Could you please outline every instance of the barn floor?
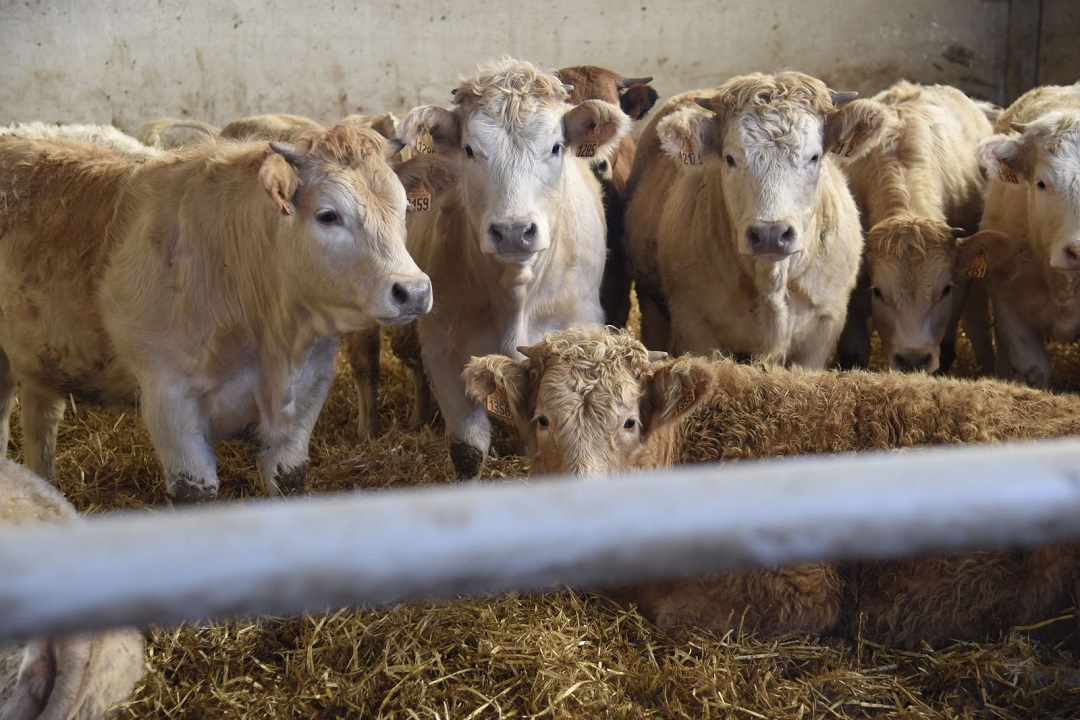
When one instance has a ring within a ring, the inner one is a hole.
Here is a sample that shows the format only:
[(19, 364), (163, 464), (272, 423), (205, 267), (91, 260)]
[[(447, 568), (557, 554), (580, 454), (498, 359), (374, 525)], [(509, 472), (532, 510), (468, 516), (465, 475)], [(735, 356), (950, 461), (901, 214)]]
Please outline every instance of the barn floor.
[[(597, 595), (567, 591), (541, 596), (516, 595), (405, 606), (382, 611), (343, 610), (302, 618), (270, 618), (148, 629), (148, 674), (118, 716), (134, 718), (667, 718), (1005, 718), (1080, 717), (1080, 663), (1073, 652), (1034, 642), (1018, 632), (990, 644), (958, 644), (935, 651), (898, 653), (873, 644), (792, 636), (764, 640), (737, 633), (721, 636), (698, 634), (673, 640), (633, 612), (623, 611)], [(447, 483), (452, 475), (440, 429), (406, 432), (410, 389), (400, 364), (384, 349), (380, 415), (386, 432), (376, 440), (357, 444), (353, 436), (355, 401), (344, 371), (340, 372), (314, 434), (309, 487), (313, 493)], [(135, 413), (108, 413), (80, 407), (69, 413), (61, 428), (58, 468), (62, 489), (82, 511), (101, 513), (124, 507), (169, 512), (148, 437)], [(220, 446), (222, 502), (260, 495), (253, 461), (240, 445)], [(1055, 351), (1055, 381), (1063, 390), (1080, 388), (1080, 354), (1074, 346)], [(509, 454), (488, 463), (487, 476), (522, 476), (528, 471), (522, 459)], [(962, 375), (973, 366), (970, 348), (964, 341), (957, 365)], [(1065, 608), (1055, 623), (1073, 624), (1073, 609)]]

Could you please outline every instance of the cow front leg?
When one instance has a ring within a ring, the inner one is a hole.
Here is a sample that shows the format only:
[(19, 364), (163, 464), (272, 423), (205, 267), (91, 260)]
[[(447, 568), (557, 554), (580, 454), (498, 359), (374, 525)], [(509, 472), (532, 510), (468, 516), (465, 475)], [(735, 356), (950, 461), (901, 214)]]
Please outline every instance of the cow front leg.
[(10, 420), (14, 404), (15, 392), (15, 382), (11, 371), (10, 362), (6, 354), (0, 349), (0, 453), (6, 457), (10, 438)]
[(151, 383), (141, 383), (141, 413), (165, 475), (166, 493), (176, 503), (195, 503), (213, 500), (218, 494), (219, 484), (216, 472), (216, 462), (211, 446), (207, 424), (196, 401), (167, 380)]
[(259, 434), (262, 448), (258, 458), (259, 471), (268, 496), (297, 494), (304, 491), (309, 463), (309, 445), (312, 432), (330, 389), (334, 375), (334, 359), (339, 344), (335, 338), (325, 338), (316, 342), (303, 366), (291, 383), (291, 398), (287, 398), (284, 407), (276, 408), (272, 414), (261, 418)]
[(24, 462), (31, 470), (55, 485), (56, 481), (55, 462), (58, 425), (63, 417), (65, 408), (65, 400), (53, 392), (25, 383), (21, 390), (21, 425), (23, 433), (24, 455)]
[(430, 382), (444, 419), (450, 454), (457, 480), (466, 480), (478, 477), (490, 445), (491, 434), (490, 423), (484, 409), (471, 401), (465, 394), (463, 382), (460, 376), (463, 366), (452, 359), (442, 357), (434, 358), (425, 353), (425, 364)]
[(1020, 318), (1020, 313), (1008, 304), (994, 302), (994, 330), (998, 351), (998, 374), (1008, 379), (1018, 379), (1033, 387), (1044, 389), (1049, 387), (1050, 379), (1050, 364), (1043, 333), (1034, 328), (1027, 318)]
[(345, 334), (343, 338), (343, 348), (349, 363), (356, 394), (358, 408), (357, 425), (357, 435), (359, 439), (377, 436), (380, 431), (378, 412), (378, 392), (380, 377), (379, 361), (380, 357), (381, 340), (379, 327), (374, 329)]

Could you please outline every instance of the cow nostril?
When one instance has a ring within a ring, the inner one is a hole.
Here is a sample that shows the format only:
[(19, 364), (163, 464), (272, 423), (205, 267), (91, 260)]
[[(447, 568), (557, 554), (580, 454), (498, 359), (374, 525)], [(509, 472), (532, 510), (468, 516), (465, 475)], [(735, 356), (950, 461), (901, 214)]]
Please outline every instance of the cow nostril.
[(755, 230), (751, 229), (747, 231), (747, 236), (749, 244), (752, 247), (760, 245), (761, 241), (760, 237)]
[(1066, 256), (1069, 261), (1076, 262), (1080, 257), (1080, 251), (1077, 247), (1069, 246), (1071, 247), (1066, 247), (1064, 251)]
[(781, 235), (781, 240), (786, 243), (790, 243), (794, 237), (794, 229), (789, 226)]
[(535, 237), (538, 231), (536, 223), (532, 223), (524, 230), (523, 238), (527, 241), (532, 241)]
[(489, 233), (494, 244), (500, 244), (504, 239), (502, 234), (499, 229), (496, 225), (492, 224), (489, 228)]
[(404, 305), (408, 303), (410, 298), (409, 290), (400, 283), (394, 283), (391, 289), (391, 296), (394, 302), (399, 305)]

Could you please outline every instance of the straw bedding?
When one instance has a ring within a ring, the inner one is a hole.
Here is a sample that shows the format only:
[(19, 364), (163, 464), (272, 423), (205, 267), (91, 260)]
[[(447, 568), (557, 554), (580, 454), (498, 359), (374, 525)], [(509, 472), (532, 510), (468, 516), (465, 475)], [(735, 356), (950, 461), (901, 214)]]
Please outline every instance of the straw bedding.
[[(515, 595), (411, 605), (384, 610), (338, 610), (314, 617), (231, 620), (218, 623), (148, 629), (148, 673), (118, 716), (128, 718), (704, 718), (1001, 718), (1080, 717), (1080, 666), (1074, 648), (1041, 643), (1018, 631), (989, 644), (957, 644), (932, 652), (898, 652), (868, 643), (799, 636), (759, 638), (740, 633), (719, 636), (700, 633), (673, 640), (634, 613), (593, 594), (566, 591), (540, 596)], [(359, 444), (354, 437), (356, 403), (342, 367), (313, 435), (310, 492), (450, 483), (453, 475), (440, 428), (406, 431), (411, 389), (402, 366), (384, 349), (380, 414), (385, 434)], [(149, 439), (135, 412), (115, 413), (80, 407), (68, 411), (59, 440), (58, 474), (63, 492), (84, 512), (103, 513), (120, 507), (168, 512), (162, 483)], [(220, 445), (221, 503), (261, 495), (252, 457), (239, 443)], [(1075, 347), (1054, 348), (1055, 385), (1068, 391), (1080, 387), (1080, 358)], [(504, 439), (485, 476), (526, 476), (527, 465)], [(974, 364), (968, 343), (961, 343), (957, 374), (970, 374)], [(1055, 627), (1073, 627), (1073, 609), (1064, 607)]]

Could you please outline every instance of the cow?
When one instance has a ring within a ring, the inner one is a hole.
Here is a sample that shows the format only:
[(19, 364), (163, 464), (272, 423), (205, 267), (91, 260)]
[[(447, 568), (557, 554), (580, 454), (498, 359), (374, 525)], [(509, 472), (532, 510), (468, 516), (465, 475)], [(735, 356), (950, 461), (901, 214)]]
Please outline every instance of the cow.
[(197, 120), (164, 117), (148, 120), (141, 125), (139, 137), (140, 141), (147, 146), (165, 150), (201, 144), (214, 141), (220, 136), (220, 129), (212, 124)]
[[(627, 183), (636, 150), (636, 141), (628, 134), (621, 141), (611, 160), (600, 158), (594, 161), (593, 169), (602, 183), (607, 233), (608, 254), (601, 290), (601, 303), (607, 324), (625, 326), (629, 316), (631, 283), (625, 248), (623, 220), (625, 215)], [(628, 78), (605, 68), (593, 66), (576, 66), (559, 69), (555, 72), (563, 81), (571, 86), (570, 102), (575, 105), (590, 99), (595, 99), (619, 105), (632, 120), (640, 120), (655, 104), (659, 94), (649, 85), (652, 77)]]
[(774, 75), (755, 74), (733, 78), (715, 89), (687, 92), (669, 100), (645, 127), (631, 174), (626, 223), (629, 252), (641, 307), (643, 339), (649, 348), (706, 353), (719, 348), (742, 355), (778, 358), (806, 367), (821, 368), (830, 359), (845, 318), (848, 299), (855, 282), (863, 246), (858, 211), (834, 158), (855, 161), (878, 143), (889, 113), (878, 102), (853, 99), (853, 93), (833, 93), (818, 79), (790, 71)]
[(453, 109), (430, 105), (412, 109), (402, 121), (402, 136), (419, 152), (443, 155), (459, 166), (460, 180), (431, 201), (431, 210), (410, 214), (408, 246), (418, 265), (430, 275), (438, 301), (432, 311), (418, 320), (417, 329), (423, 363), (444, 419), (456, 478), (476, 478), (490, 444), (490, 424), (484, 409), (466, 397), (460, 374), (470, 356), (500, 351), (516, 356), (516, 346), (539, 341), (547, 331), (602, 320), (599, 292), (605, 257), (605, 225), (599, 184), (589, 168), (589, 158), (609, 157), (628, 130), (630, 121), (618, 106), (592, 99), (571, 106), (567, 89), (556, 75), (510, 57), (482, 65), (476, 74), (463, 79), (453, 92)]
[(986, 273), (994, 312), (998, 375), (1020, 379), (1038, 388), (1050, 385), (1050, 364), (1045, 345), (1046, 338), (1072, 343), (1080, 336), (1080, 83), (1070, 86), (1042, 86), (1023, 95), (1001, 114), (995, 124), (995, 134), (977, 145), (978, 160), (990, 179), (985, 210), (977, 234), (965, 240), (975, 273)]
[[(958, 238), (976, 233), (982, 213), (985, 181), (975, 156), (975, 145), (994, 131), (982, 107), (955, 88), (941, 85), (919, 85), (902, 80), (872, 98), (889, 113), (878, 144), (845, 167), (848, 183), (862, 216), (866, 239), (860, 288), (852, 295), (838, 356), (842, 367), (867, 366), (871, 354), (867, 317), (872, 316), (889, 367), (894, 370), (931, 372), (948, 370), (955, 355), (956, 334), (972, 280), (966, 274), (967, 267), (957, 267)], [(964, 322), (985, 372), (993, 372), (993, 349), (984, 311), (983, 322)], [(971, 304), (989, 302), (980, 286)]]
[(44, 139), (59, 138), (90, 143), (138, 155), (155, 155), (159, 153), (159, 149), (145, 144), (115, 127), (110, 125), (76, 124), (50, 124), (39, 122), (23, 122), (0, 127), (0, 136), (9, 135), (31, 139)]
[(5, 448), (15, 386), (19, 384), (25, 460), (32, 471), (53, 480), (57, 426), (67, 398), (107, 405), (138, 405), (164, 470), (167, 492), (177, 502), (213, 499), (218, 489), (213, 440), (240, 436), (256, 443), (261, 477), (267, 494), (300, 490), (306, 473), (309, 435), (329, 389), (340, 333), (411, 321), (432, 307), (431, 283), (405, 249), (406, 191), (385, 160), (398, 149), (373, 131), (338, 126), (294, 137), (295, 143), (215, 143), (144, 159), (81, 143), (0, 137), (0, 442)]
[[(533, 474), (565, 473), (593, 477), (620, 470), (703, 462), (1069, 435), (1080, 433), (1080, 400), (994, 380), (966, 380), (920, 374), (820, 371), (685, 356), (667, 362), (628, 333), (609, 328), (583, 327), (550, 334), (542, 343), (519, 348), (525, 360), (493, 355), (472, 359), (462, 374), (470, 397), (493, 408), (525, 438)], [(823, 563), (655, 584), (621, 592), (665, 630), (692, 624), (721, 631), (740, 625), (765, 632), (857, 633), (861, 623), (863, 636), (907, 648), (955, 639), (974, 639), (998, 632), (1011, 624), (1034, 622), (1065, 606), (1080, 571), (1078, 548), (1056, 546), (1021, 552), (969, 552), (940, 557), (854, 565)]]
[[(0, 719), (19, 720), (23, 718), (47, 718), (79, 720), (96, 720), (103, 717), (109, 707), (126, 699), (145, 672), (145, 643), (142, 633), (134, 628), (117, 628), (111, 630), (52, 638), (37, 638), (26, 642), (0, 647)], [(0, 458), (0, 526), (9, 529), (41, 522), (60, 523), (81, 522), (75, 510), (58, 490), (25, 468), (7, 459)]]

